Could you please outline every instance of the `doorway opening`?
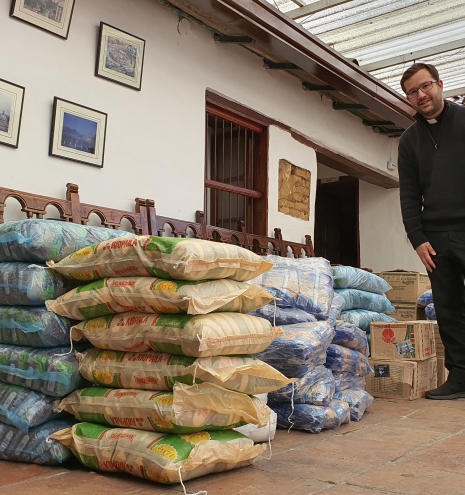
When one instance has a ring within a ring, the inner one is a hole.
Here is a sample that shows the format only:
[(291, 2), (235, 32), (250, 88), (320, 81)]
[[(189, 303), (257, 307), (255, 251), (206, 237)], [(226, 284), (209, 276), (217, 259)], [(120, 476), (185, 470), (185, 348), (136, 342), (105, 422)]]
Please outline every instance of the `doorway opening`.
[(359, 179), (343, 175), (318, 179), (317, 184), (315, 211), (315, 224), (314, 241), (315, 255), (329, 260), (331, 264), (341, 264), (360, 268), (359, 221)]

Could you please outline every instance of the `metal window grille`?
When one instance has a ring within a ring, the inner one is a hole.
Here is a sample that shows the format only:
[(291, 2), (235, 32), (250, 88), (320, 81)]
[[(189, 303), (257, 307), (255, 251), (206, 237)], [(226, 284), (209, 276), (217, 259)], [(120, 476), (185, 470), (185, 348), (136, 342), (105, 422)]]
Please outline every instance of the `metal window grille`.
[(243, 222), (248, 232), (254, 233), (254, 201), (261, 198), (262, 194), (257, 188), (254, 171), (256, 165), (258, 150), (263, 131), (263, 127), (217, 108), (207, 106), (206, 121), (206, 155), (205, 208), (208, 224), (231, 230), (237, 230), (239, 222)]

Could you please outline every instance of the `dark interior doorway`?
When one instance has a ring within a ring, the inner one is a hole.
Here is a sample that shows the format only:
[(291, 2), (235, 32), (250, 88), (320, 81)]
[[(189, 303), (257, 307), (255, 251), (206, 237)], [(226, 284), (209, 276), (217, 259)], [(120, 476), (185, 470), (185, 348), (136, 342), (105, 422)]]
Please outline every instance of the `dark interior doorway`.
[(343, 176), (333, 180), (319, 179), (317, 185), (315, 212), (315, 226), (314, 243), (316, 256), (327, 258), (333, 264), (339, 264), (360, 267), (359, 230), (359, 179), (347, 176)]

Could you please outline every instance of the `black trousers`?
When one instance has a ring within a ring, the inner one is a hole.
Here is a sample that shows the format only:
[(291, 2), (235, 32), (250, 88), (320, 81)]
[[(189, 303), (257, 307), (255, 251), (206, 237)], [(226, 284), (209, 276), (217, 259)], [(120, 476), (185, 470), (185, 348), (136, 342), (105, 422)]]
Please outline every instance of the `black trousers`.
[(445, 349), (445, 366), (450, 372), (449, 379), (465, 384), (465, 289), (464, 285), (465, 275), (465, 231), (452, 231), (450, 232), (425, 232), (436, 253), (433, 258), (436, 268), (429, 275), (432, 287), (433, 297), (440, 333)]

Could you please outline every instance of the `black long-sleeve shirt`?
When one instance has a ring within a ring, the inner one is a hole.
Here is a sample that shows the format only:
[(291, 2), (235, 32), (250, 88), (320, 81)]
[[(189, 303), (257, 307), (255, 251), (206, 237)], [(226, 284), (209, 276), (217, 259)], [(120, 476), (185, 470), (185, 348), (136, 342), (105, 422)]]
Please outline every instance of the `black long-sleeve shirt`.
[(416, 121), (400, 137), (398, 161), (400, 188), (400, 198), (403, 222), (410, 241), (414, 248), (429, 240), (424, 232), (433, 231), (465, 231), (465, 108), (445, 100), (445, 108), (436, 140), (430, 132), (426, 121), (420, 114), (415, 115)]

